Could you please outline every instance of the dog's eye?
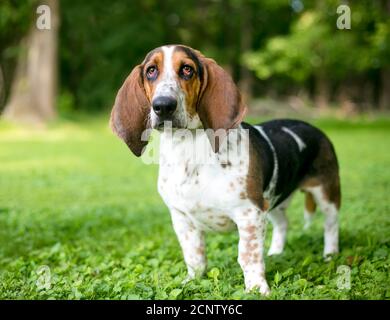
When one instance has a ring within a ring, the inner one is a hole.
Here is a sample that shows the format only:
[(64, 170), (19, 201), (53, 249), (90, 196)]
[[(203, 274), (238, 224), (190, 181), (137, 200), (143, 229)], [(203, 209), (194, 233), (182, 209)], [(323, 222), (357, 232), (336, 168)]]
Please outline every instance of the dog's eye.
[(194, 71), (192, 67), (188, 65), (183, 65), (181, 69), (181, 73), (184, 78), (188, 79), (192, 77)]
[(147, 72), (146, 72), (148, 80), (149, 79), (155, 79), (157, 75), (157, 71), (158, 72), (156, 67), (155, 66), (151, 66), (147, 68)]

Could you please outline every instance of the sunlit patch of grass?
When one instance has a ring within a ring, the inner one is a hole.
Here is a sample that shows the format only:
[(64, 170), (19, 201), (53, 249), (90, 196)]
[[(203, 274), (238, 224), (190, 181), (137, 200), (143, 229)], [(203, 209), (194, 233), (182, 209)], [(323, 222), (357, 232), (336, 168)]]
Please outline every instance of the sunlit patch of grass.
[[(130, 154), (126, 146), (109, 131), (106, 118), (95, 121), (58, 122), (45, 129), (25, 129), (5, 124), (0, 125), (0, 298), (13, 299), (213, 299), (263, 299), (257, 293), (244, 294), (242, 273), (237, 262), (237, 234), (211, 234), (206, 238), (209, 264), (207, 276), (182, 286), (181, 282), (185, 275), (185, 267), (178, 243), (172, 228), (168, 211), (157, 193), (156, 183), (158, 167), (154, 165), (147, 166)], [(266, 258), (267, 278), (272, 289), (271, 299), (377, 299), (390, 298), (390, 202), (388, 198), (390, 187), (390, 122), (386, 120), (354, 123), (327, 120), (322, 122), (317, 122), (334, 142), (339, 158), (341, 170), (343, 202), (340, 218), (341, 226), (341, 253), (328, 263), (322, 260), (322, 215), (318, 212), (311, 230), (303, 231), (303, 196), (298, 192), (288, 212), (290, 225), (286, 250), (281, 256)], [(339, 266), (347, 266), (350, 271), (351, 289), (340, 289), (338, 281), (340, 275), (337, 271)], [(41, 285), (46, 276), (50, 281), (47, 287)], [(267, 236), (267, 246), (271, 236), (270, 231)]]

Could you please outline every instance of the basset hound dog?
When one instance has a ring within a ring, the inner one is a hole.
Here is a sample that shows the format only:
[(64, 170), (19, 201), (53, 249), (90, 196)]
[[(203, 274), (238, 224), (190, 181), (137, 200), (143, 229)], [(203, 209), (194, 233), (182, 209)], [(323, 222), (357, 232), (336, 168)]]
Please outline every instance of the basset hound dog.
[(229, 74), (213, 60), (204, 56), (198, 51), (183, 45), (165, 45), (149, 52), (142, 63), (134, 68), (118, 92), (111, 114), (110, 126), (136, 156), (140, 156), (146, 147), (151, 129), (160, 131), (160, 148), (158, 190), (170, 212), (174, 229), (181, 246), (188, 272), (187, 281), (204, 273), (206, 266), (205, 233), (209, 231), (226, 231), (237, 228), (239, 234), (238, 261), (243, 271), (246, 290), (255, 289), (266, 296), (270, 291), (266, 280), (263, 254), (266, 223), (269, 219), (273, 226), (272, 240), (268, 255), (282, 254), (286, 242), (287, 222), (285, 211), (293, 193), (300, 188), (305, 194), (304, 216), (307, 228), (318, 204), (325, 217), (324, 230), (324, 257), (338, 252), (338, 214), (341, 199), (338, 161), (332, 144), (323, 132), (307, 123), (298, 120), (280, 119), (253, 125), (243, 122), (246, 108), (239, 91)]

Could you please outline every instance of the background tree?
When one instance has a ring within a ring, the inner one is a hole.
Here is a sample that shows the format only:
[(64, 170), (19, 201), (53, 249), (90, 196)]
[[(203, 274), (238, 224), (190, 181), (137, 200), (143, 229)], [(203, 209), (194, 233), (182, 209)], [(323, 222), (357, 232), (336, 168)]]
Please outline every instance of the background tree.
[(47, 4), (50, 8), (50, 24), (49, 29), (38, 29), (35, 23), (31, 24), (28, 34), (21, 42), (16, 69), (10, 93), (9, 101), (4, 110), (3, 116), (13, 121), (34, 123), (45, 122), (48, 120), (53, 119), (56, 113), (55, 109), (57, 90), (57, 47), (58, 37), (57, 35), (59, 16), (58, 0), (47, 0), (35, 4)]
[(20, 1), (4, 0), (0, 4), (0, 68), (2, 71), (2, 75), (4, 80), (0, 89), (3, 93), (3, 100), (0, 100), (0, 111), (4, 106), (5, 101), (9, 94), (10, 88), (15, 69), (17, 58), (20, 51), (20, 39), (25, 36), (28, 31), (34, 12), (33, 3), (35, 2), (30, 0), (21, 2)]

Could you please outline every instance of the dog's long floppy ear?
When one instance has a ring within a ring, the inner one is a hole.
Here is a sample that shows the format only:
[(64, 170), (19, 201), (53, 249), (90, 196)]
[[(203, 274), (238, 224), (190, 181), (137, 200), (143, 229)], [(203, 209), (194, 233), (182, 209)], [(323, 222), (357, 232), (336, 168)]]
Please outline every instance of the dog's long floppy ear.
[(236, 128), (242, 120), (245, 114), (247, 109), (243, 102), (239, 91), (233, 80), (229, 74), (213, 60), (202, 56), (201, 55), (200, 59), (204, 67), (203, 83), (201, 89), (197, 112), (205, 129), (211, 129), (218, 134), (214, 137), (209, 136), (214, 152), (218, 152), (223, 138), (218, 132), (227, 133), (228, 129)]
[(127, 144), (130, 149), (136, 156), (140, 156), (148, 142), (147, 140), (148, 136), (144, 132), (149, 126), (148, 120), (148, 115), (150, 108), (150, 104), (146, 96), (142, 79), (142, 68), (139, 64), (131, 72), (118, 92), (115, 101), (111, 114), (110, 125), (114, 133), (115, 133)]

